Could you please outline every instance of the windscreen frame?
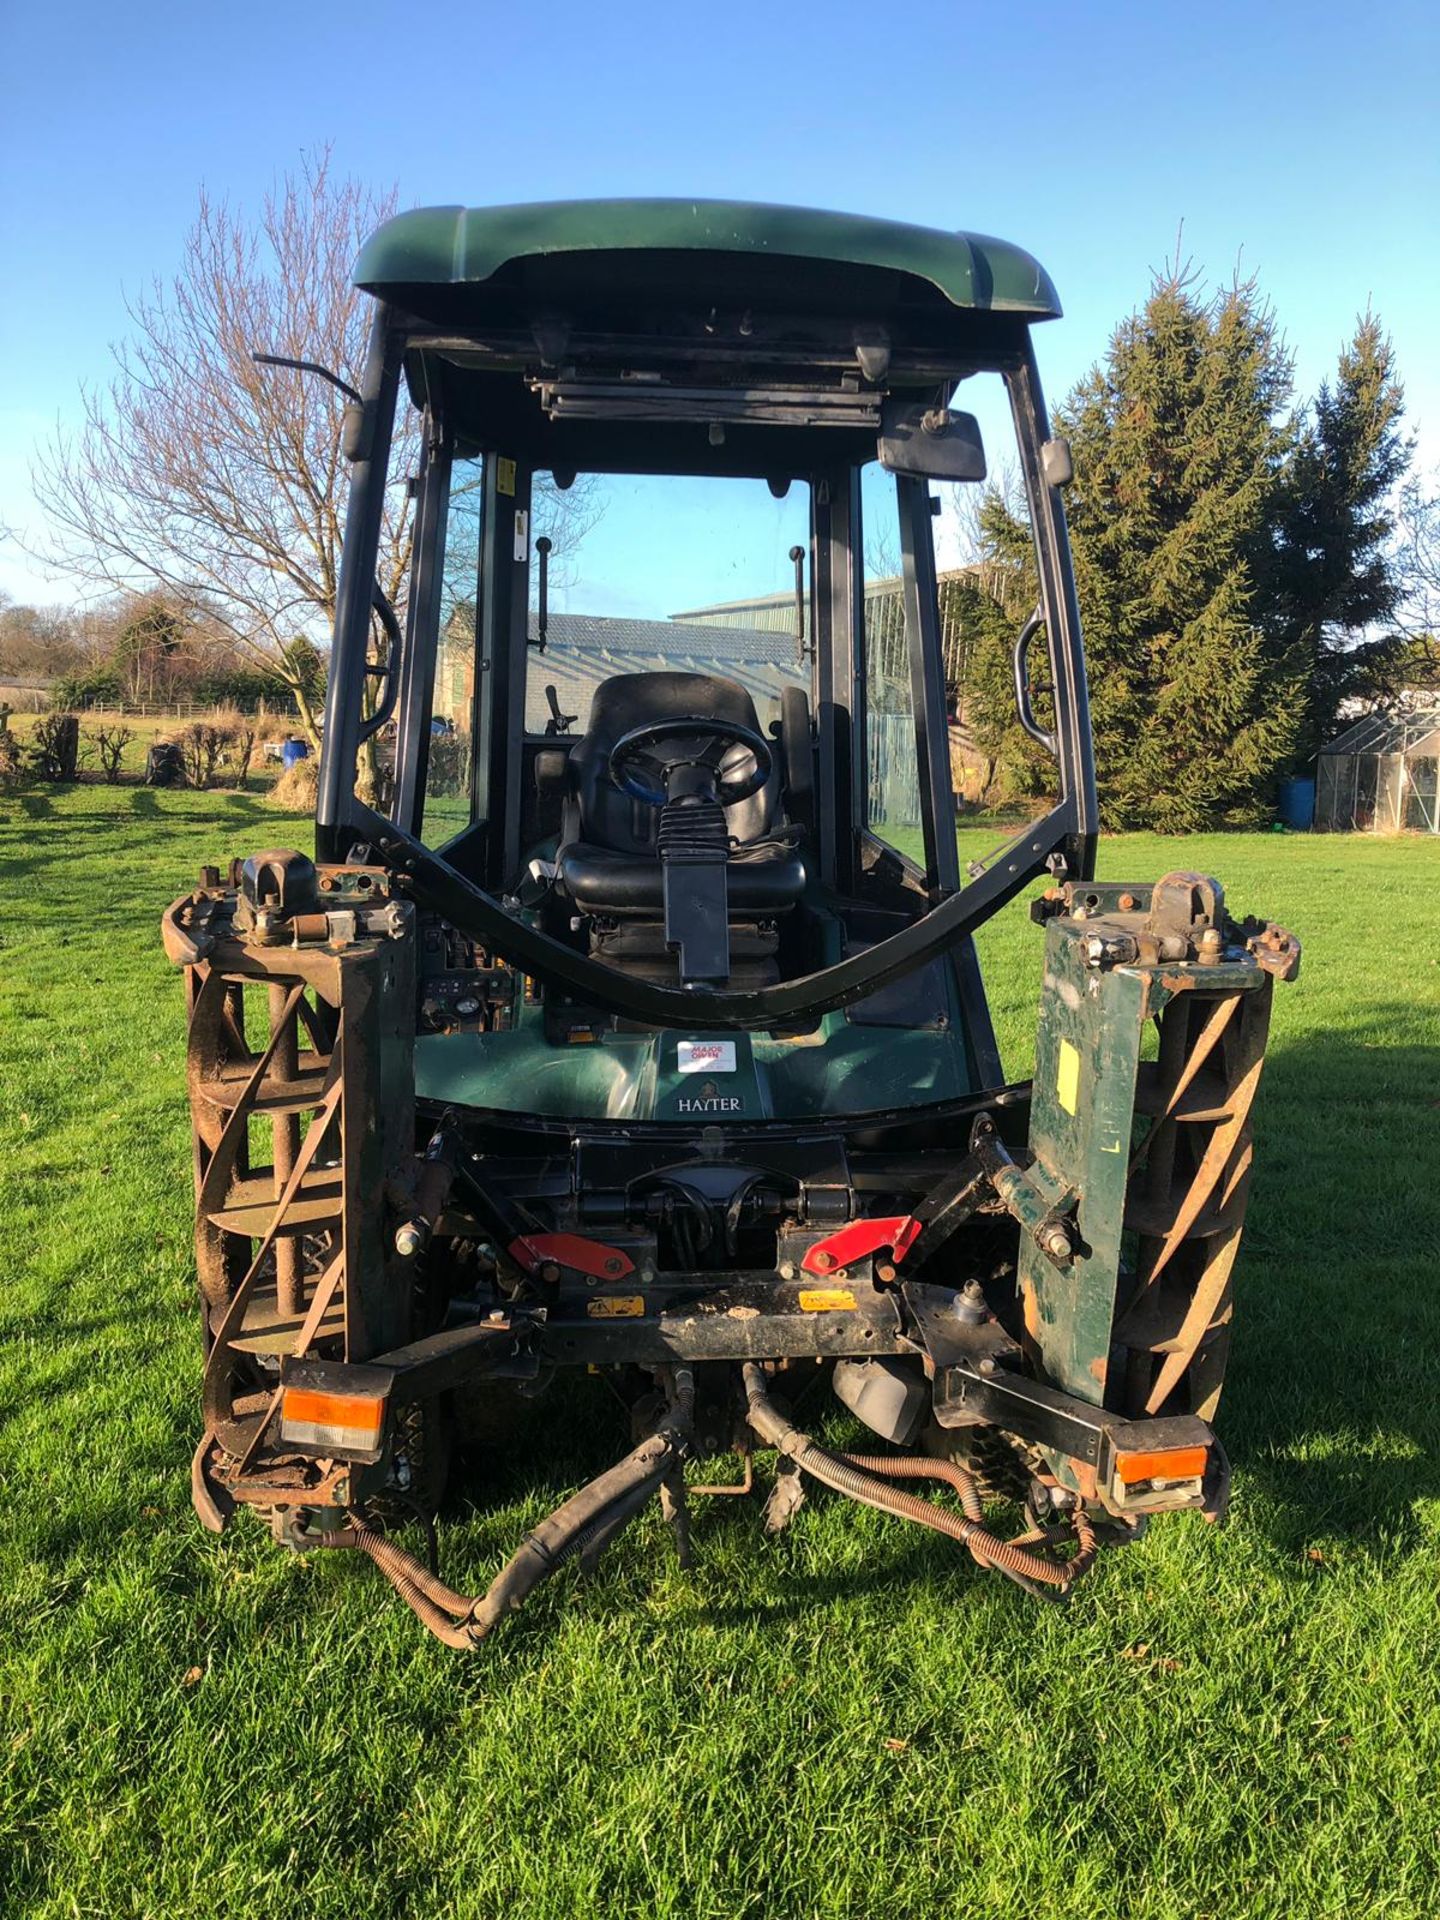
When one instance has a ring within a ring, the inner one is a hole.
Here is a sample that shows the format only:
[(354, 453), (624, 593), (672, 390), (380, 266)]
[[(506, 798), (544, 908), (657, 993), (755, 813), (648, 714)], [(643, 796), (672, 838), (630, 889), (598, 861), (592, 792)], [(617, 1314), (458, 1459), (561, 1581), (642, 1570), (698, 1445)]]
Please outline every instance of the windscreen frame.
[[(1082, 879), (1092, 873), (1098, 814), (1088, 724), (1088, 701), (1074, 585), (1059, 494), (1044, 478), (1041, 453), (1048, 431), (1029, 328), (1020, 328), (1021, 352), (992, 367), (1007, 379), (1032, 527), (1056, 694), (1060, 797), (1057, 805), (1028, 828), (962, 891), (862, 957), (806, 979), (745, 992), (693, 993), (632, 981), (515, 920), (491, 890), (503, 884), (504, 852), (488, 831), (483, 861), (442, 858), (422, 846), (404, 826), (385, 820), (354, 794), (354, 779), (373, 580), (388, 455), (403, 357), (417, 330), (409, 317), (383, 306), (376, 312), (362, 388), (364, 410), (342, 555), (316, 820), (317, 851), (322, 858), (342, 858), (361, 841), (398, 864), (414, 890), (459, 924), (472, 923), (487, 945), (528, 970), (548, 973), (573, 990), (660, 1025), (692, 1023), (700, 1013), (713, 1026), (763, 1028), (848, 1002), (921, 964), (997, 910), (1059, 854), (1066, 871)], [(837, 612), (848, 599), (853, 623), (857, 613), (853, 560), (837, 581), (831, 532), (826, 559), (828, 603)], [(523, 647), (529, 595), (521, 592), (503, 610), (512, 635), (517, 618)], [(836, 755), (833, 740), (828, 757), (832, 776), (848, 757), (852, 796), (862, 762), (857, 754)], [(510, 791), (519, 777), (506, 765), (506, 818), (519, 818)], [(838, 642), (832, 633), (826, 670), (834, 695)], [(775, 462), (757, 459), (755, 477), (765, 478)], [(821, 549), (818, 520), (811, 555)], [(487, 537), (497, 538), (492, 514)]]

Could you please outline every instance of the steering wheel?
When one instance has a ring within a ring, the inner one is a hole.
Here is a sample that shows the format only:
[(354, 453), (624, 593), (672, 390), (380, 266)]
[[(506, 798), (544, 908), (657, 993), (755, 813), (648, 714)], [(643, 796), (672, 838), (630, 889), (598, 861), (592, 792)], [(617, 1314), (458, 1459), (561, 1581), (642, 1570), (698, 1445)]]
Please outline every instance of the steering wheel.
[[(624, 733), (608, 754), (608, 772), (613, 783), (630, 797), (653, 807), (662, 807), (669, 797), (670, 778), (681, 768), (697, 768), (713, 776), (716, 797), (726, 807), (749, 798), (765, 785), (774, 767), (771, 748), (759, 732), (746, 725), (709, 716), (683, 715), (642, 724)], [(737, 754), (733, 767), (726, 768), (726, 757)]]

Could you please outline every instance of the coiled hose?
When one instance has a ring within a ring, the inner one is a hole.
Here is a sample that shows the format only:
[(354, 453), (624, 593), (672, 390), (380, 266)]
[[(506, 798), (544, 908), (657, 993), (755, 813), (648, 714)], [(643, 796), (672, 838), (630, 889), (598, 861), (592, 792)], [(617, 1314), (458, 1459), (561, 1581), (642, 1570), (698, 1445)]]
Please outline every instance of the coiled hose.
[[(1006, 1575), (1031, 1591), (1056, 1589), (1062, 1596), (1091, 1565), (1098, 1545), (1087, 1517), (1078, 1509), (1072, 1517), (1076, 1552), (1069, 1560), (1056, 1560), (1034, 1549), (1032, 1535), (1023, 1543), (1002, 1540), (984, 1527), (979, 1496), (972, 1477), (958, 1463), (915, 1456), (867, 1456), (834, 1454), (791, 1425), (770, 1399), (762, 1370), (752, 1362), (743, 1367), (748, 1422), (759, 1436), (813, 1478), (862, 1504), (903, 1517), (963, 1543), (980, 1564)], [(949, 1483), (960, 1495), (963, 1511), (960, 1515), (886, 1484), (887, 1479), (929, 1478)]]

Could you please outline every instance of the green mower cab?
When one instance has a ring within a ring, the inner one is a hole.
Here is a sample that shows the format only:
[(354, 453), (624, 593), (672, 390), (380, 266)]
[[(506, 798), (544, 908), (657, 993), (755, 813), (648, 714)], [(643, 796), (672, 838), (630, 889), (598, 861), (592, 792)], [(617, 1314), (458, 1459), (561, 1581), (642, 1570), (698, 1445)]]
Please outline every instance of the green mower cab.
[[(188, 980), (199, 1278), (206, 1327), (205, 1430), (191, 1476), (197, 1512), (215, 1530), (248, 1505), (292, 1548), (359, 1548), (440, 1638), (469, 1647), (571, 1556), (587, 1562), (655, 1496), (691, 1551), (689, 1462), (720, 1454), (777, 1453), (766, 1524), (785, 1524), (810, 1480), (953, 1537), (979, 1565), (1053, 1598), (1157, 1511), (1223, 1512), (1229, 1471), (1215, 1430), (1272, 984), (1299, 965), (1290, 936), (1230, 915), (1215, 880), (1186, 872), (1122, 885), (1093, 879), (1097, 814), (1082, 647), (1061, 500), (1071, 458), (1047, 427), (1030, 330), (1060, 311), (1044, 269), (1005, 242), (867, 219), (730, 203), (619, 201), (402, 213), (365, 244), (355, 280), (376, 301), (369, 359), (340, 434), (352, 474), (320, 762), (315, 855), (263, 850), (172, 906), (163, 931)], [(629, 1410), (634, 1449), (534, 1529), (482, 1598), (454, 1592), (398, 1535), (408, 1513), (432, 1523), (455, 1430), (502, 1449), (515, 1408), (569, 1368), (602, 1373)], [(987, 588), (955, 538), (967, 490), (1008, 461), (1024, 485), (1039, 602), (1014, 618), (1014, 700), (1053, 777), (1032, 818), (986, 857), (962, 859), (964, 593)], [(1005, 1081), (973, 935), (1035, 883), (1044, 968), (1032, 1083)], [(409, 488), (415, 543), (401, 615), (375, 585), (382, 517)], [(862, 1454), (823, 1447), (796, 1422), (824, 1417), (818, 1387), (874, 1434)], [(405, 409), (420, 419), (415, 470), (392, 459)]]

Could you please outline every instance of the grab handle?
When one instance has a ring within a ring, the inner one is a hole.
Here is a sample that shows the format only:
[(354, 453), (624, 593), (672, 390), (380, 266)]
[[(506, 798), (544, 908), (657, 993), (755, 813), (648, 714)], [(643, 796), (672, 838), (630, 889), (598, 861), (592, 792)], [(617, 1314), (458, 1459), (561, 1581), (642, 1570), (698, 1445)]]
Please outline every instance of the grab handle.
[(1028, 676), (1028, 649), (1033, 638), (1044, 624), (1043, 609), (1037, 605), (1020, 630), (1014, 645), (1013, 662), (1015, 691), (1018, 715), (1022, 728), (1054, 758), (1058, 758), (1058, 740), (1055, 733), (1044, 728), (1037, 722), (1033, 711)]

